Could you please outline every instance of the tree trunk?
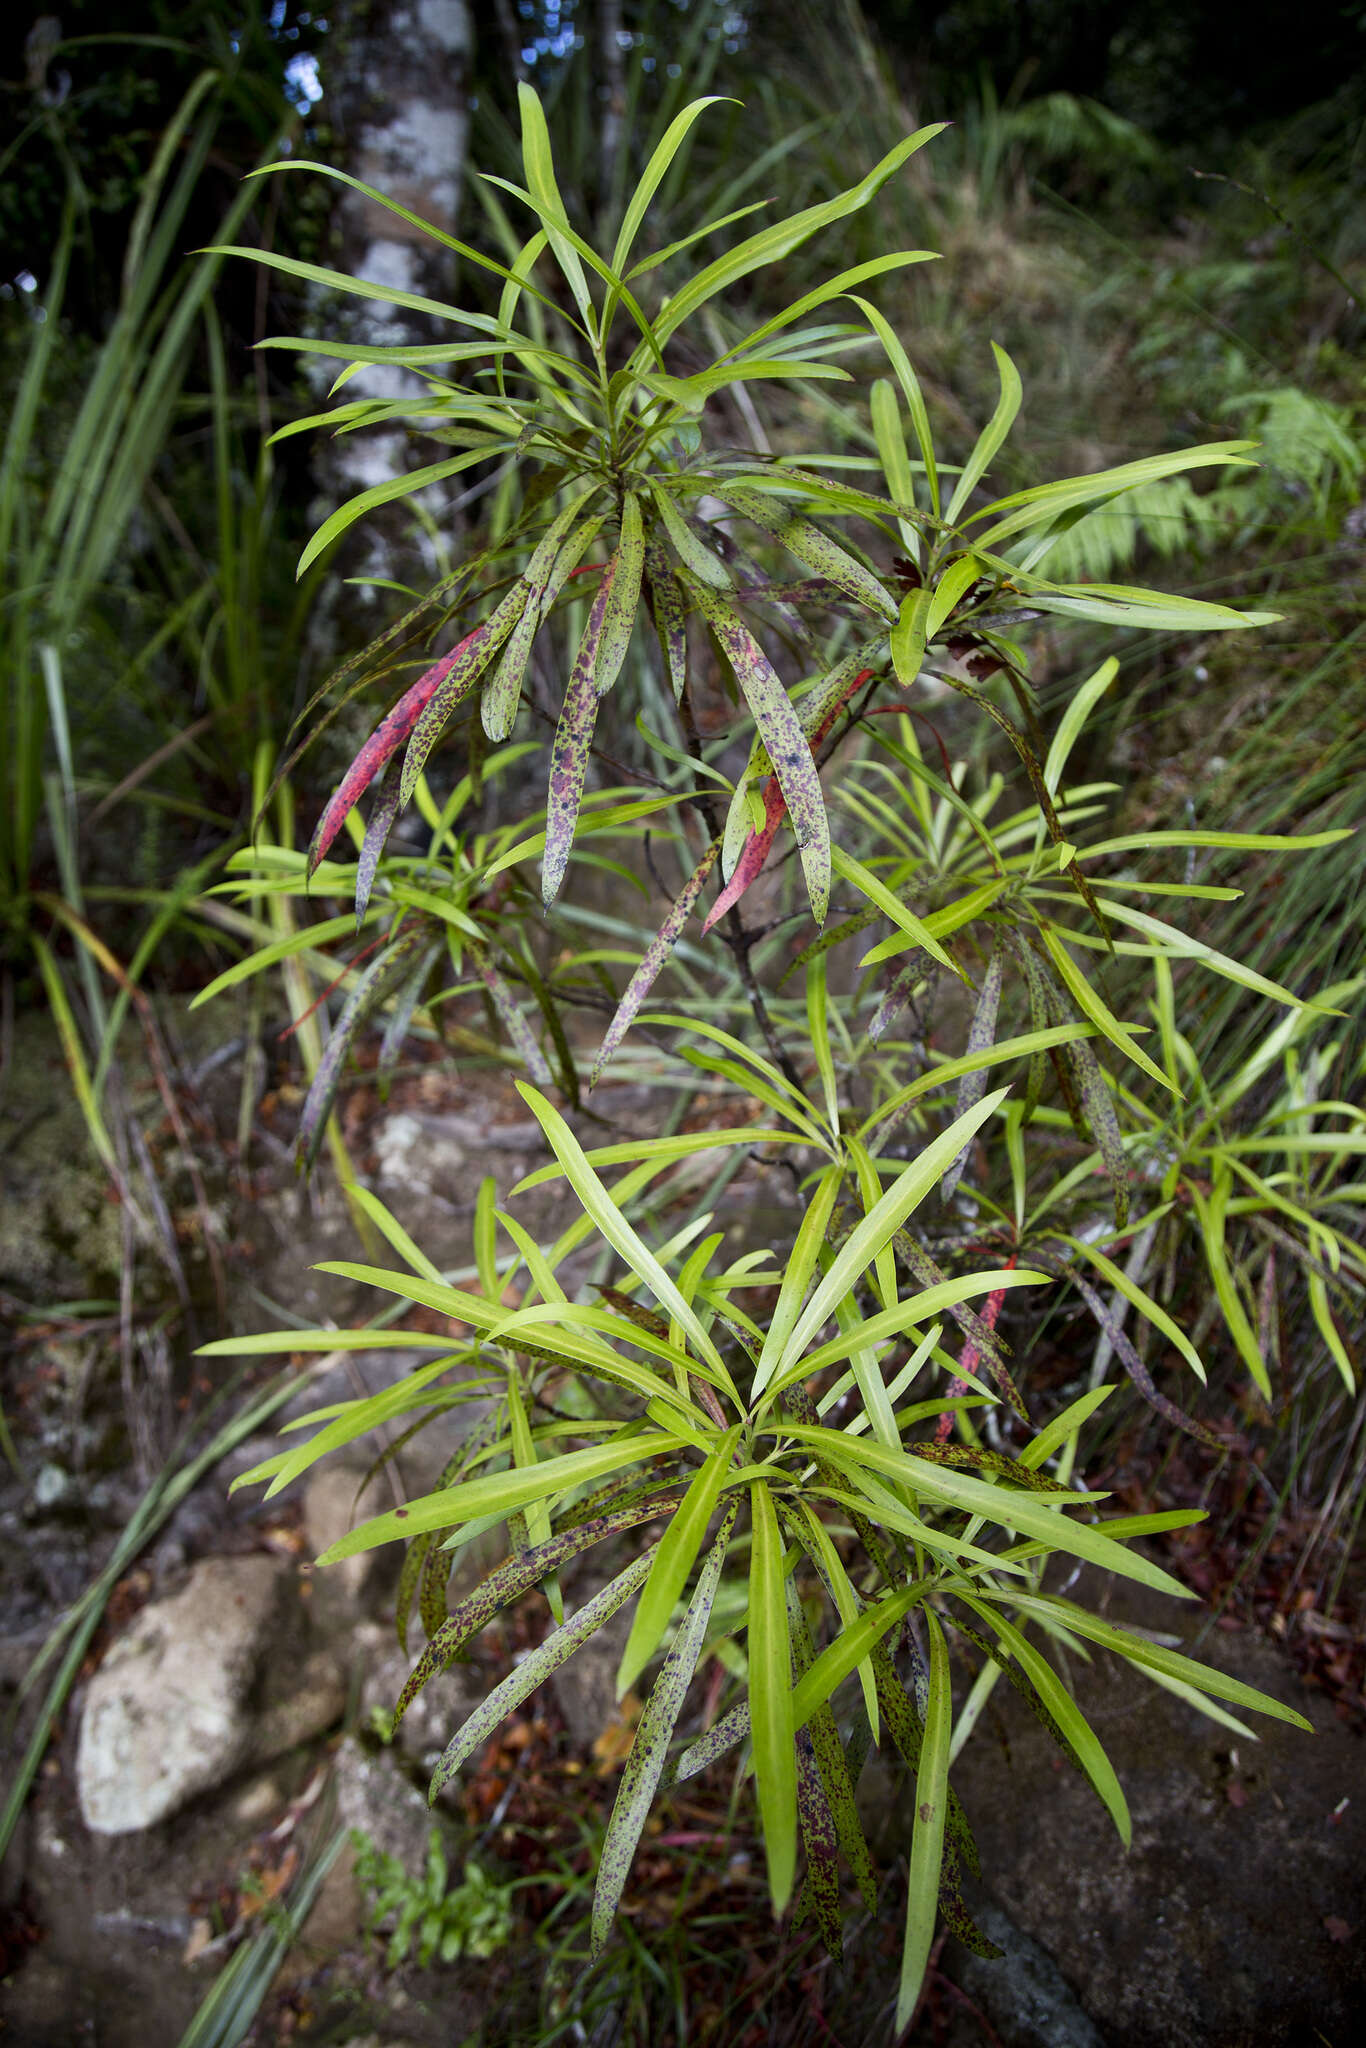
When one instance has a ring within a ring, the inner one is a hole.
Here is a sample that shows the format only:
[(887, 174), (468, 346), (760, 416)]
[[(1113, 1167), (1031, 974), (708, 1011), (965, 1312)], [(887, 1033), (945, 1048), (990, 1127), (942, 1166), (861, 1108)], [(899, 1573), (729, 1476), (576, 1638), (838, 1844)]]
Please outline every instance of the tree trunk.
[[(336, 47), (326, 75), (326, 108), (334, 134), (334, 160), (341, 167), (449, 235), (456, 231), (466, 155), (472, 23), (468, 0), (344, 0), (332, 9)], [(342, 188), (334, 216), (334, 261), (351, 275), (400, 291), (449, 301), (456, 281), (456, 257), (403, 219), (360, 193)], [(328, 444), (320, 460), (319, 488), (332, 504), (416, 465), (402, 430), (348, 436)], [(451, 330), (411, 312), (352, 299), (345, 314), (349, 338), (383, 346), (452, 338)], [(393, 576), (418, 541), (410, 514), (399, 506), (390, 520), (371, 517), (359, 531), (366, 575)], [(388, 366), (373, 366), (349, 379), (348, 395), (401, 396), (424, 389), (416, 376)]]

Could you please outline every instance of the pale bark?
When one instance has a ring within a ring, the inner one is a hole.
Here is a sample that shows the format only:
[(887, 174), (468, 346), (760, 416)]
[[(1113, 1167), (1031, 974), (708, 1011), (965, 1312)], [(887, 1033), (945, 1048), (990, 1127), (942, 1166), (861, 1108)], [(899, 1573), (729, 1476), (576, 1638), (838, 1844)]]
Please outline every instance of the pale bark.
[[(449, 235), (457, 230), (468, 134), (468, 82), (472, 49), (472, 20), (467, 0), (345, 0), (332, 8), (336, 50), (327, 72), (327, 114), (336, 139), (333, 153), (338, 165)], [(456, 281), (454, 254), (366, 196), (341, 188), (335, 211), (334, 261), (351, 275), (407, 293), (449, 300)], [(318, 481), (332, 503), (416, 465), (408, 435), (397, 431), (349, 436), (330, 444)], [(452, 331), (407, 310), (351, 300), (347, 316), (350, 337), (385, 346), (452, 338)], [(367, 575), (392, 575), (394, 548), (411, 528), (400, 511), (394, 521), (367, 521)], [(402, 396), (425, 388), (408, 372), (380, 365), (360, 372), (348, 383), (348, 395)]]

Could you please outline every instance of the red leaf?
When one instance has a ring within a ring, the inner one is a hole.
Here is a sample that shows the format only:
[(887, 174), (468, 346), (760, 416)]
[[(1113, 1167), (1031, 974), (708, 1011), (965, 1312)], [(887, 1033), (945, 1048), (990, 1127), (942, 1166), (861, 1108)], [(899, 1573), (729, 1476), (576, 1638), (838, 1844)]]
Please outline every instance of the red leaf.
[(787, 812), (787, 804), (775, 777), (768, 777), (764, 784), (765, 822), (761, 832), (751, 830), (731, 878), (705, 919), (702, 928), (704, 935), (733, 906), (757, 878), (765, 863), (780, 825)]
[(308, 872), (311, 878), (333, 842), (348, 814), (396, 750), (407, 740), (424, 708), (462, 654), (485, 630), (481, 623), (454, 648), (425, 671), (384, 718), (362, 746), (318, 821), (309, 851)]

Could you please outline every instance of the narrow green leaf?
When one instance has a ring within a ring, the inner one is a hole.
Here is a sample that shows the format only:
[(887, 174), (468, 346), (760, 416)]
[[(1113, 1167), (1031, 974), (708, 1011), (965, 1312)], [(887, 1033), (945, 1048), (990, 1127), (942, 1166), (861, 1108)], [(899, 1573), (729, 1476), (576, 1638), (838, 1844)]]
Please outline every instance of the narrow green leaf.
[(904, 688), (910, 689), (918, 678), (924, 659), (928, 636), (928, 621), (933, 599), (933, 591), (922, 586), (907, 593), (901, 604), (897, 621), (891, 632), (890, 643), (893, 666), (898, 680)]
[(788, 1632), (782, 1546), (768, 1484), (760, 1479), (749, 1488), (753, 1515), (749, 1600), (748, 1652), (750, 1708), (754, 1763), (770, 1893), (776, 1918), (786, 1910), (795, 1877), (797, 1821), (794, 1703), (790, 1680), (791, 1654)]
[(624, 1216), (589, 1164), (563, 1117), (534, 1089), (519, 1081), (518, 1090), (535, 1115), (587, 1214), (631, 1270), (646, 1282), (661, 1305), (677, 1318), (700, 1357), (710, 1365), (737, 1408), (742, 1407), (730, 1376), (712, 1340), (676, 1286)]
[(639, 1601), (618, 1671), (616, 1685), (618, 1700), (631, 1688), (658, 1647), (703, 1542), (743, 1427), (738, 1423), (722, 1436), (693, 1480), (657, 1549), (654, 1566)]
[(963, 981), (967, 978), (925, 923), (906, 907), (875, 875), (837, 844), (832, 850), (832, 864), (836, 872), (860, 891), (863, 896), (936, 960)]
[(994, 416), (983, 430), (958, 479), (946, 516), (950, 524), (955, 523), (966, 507), (977, 484), (1005, 440), (1018, 413), (1022, 396), (1022, 385), (1017, 369), (1009, 356), (994, 340), (991, 345), (995, 356), (1000, 386), (1000, 396)]
[[(997, 1090), (952, 1124), (901, 1173), (845, 1241), (782, 1348), (776, 1367), (780, 1376), (796, 1365), (824, 1321), (833, 1313), (834, 1303), (845, 1295), (934, 1184), (963, 1143), (995, 1110), (1007, 1091)], [(755, 1394), (761, 1391), (764, 1374), (756, 1375)]]
[(939, 478), (928, 415), (919, 381), (902, 344), (881, 312), (867, 300), (851, 293), (854, 303), (858, 305), (882, 343), (905, 397), (926, 472), (932, 512), (936, 520), (940, 517), (941, 507)]
[(542, 1461), (528, 1471), (499, 1473), (468, 1481), (453, 1489), (430, 1495), (371, 1519), (344, 1535), (319, 1557), (320, 1567), (377, 1547), (384, 1542), (409, 1538), (427, 1529), (463, 1524), (485, 1514), (504, 1515), (630, 1465), (680, 1448), (686, 1439), (676, 1434), (653, 1430), (635, 1434), (623, 1431), (604, 1444)]
[(1118, 1653), (1133, 1665), (1164, 1674), (1245, 1709), (1266, 1715), (1312, 1733), (1312, 1723), (1296, 1710), (1232, 1677), (1104, 1620), (1060, 1596), (1018, 1594), (1012, 1589), (1010, 1600), (1012, 1607), (1061, 1626), (1086, 1639)]
[(1132, 1844), (1132, 1825), (1125, 1797), (1108, 1755), (1071, 1695), (1044, 1656), (1017, 1629), (989, 1604), (964, 1595), (965, 1603), (989, 1622), (1031, 1683), (1048, 1716), (1066, 1741), (1111, 1817), (1126, 1851)]
[(888, 1450), (877, 1443), (841, 1432), (785, 1423), (785, 1433), (807, 1444), (839, 1466), (864, 1464), (924, 1496), (1019, 1531), (1024, 1536), (1041, 1540), (1050, 1550), (1071, 1554), (1178, 1599), (1193, 1597), (1173, 1577), (1104, 1533), (1105, 1524), (1092, 1525), (1072, 1520), (1062, 1506), (1048, 1506), (1042, 1498)]
[(1114, 1016), (1092, 985), (1080, 972), (1064, 944), (1058, 928), (1040, 919), (1038, 930), (1067, 991), (1082, 1012), (1113, 1045), (1153, 1078), (1180, 1098), (1182, 1092), (1141, 1049), (1125, 1027)]
[(694, 99), (675, 117), (652, 153), (628, 203), (610, 260), (611, 270), (623, 275), (626, 261), (653, 197), (693, 124), (710, 105), (726, 103), (725, 96), (713, 95)]
[(898, 2037), (909, 2027), (920, 1998), (937, 1919), (947, 1811), (949, 1750), (952, 1732), (952, 1706), (948, 1654), (942, 1631), (932, 1609), (925, 1609), (925, 1626), (929, 1649), (929, 1690), (915, 1795), (915, 1811), (908, 1874), (908, 1907), (894, 2027)]
[(1066, 763), (1091, 711), (1118, 674), (1118, 660), (1111, 656), (1083, 683), (1070, 700), (1050, 745), (1044, 768), (1044, 782), (1051, 796), (1058, 796)]
[(650, 488), (666, 532), (685, 567), (705, 585), (713, 589), (731, 591), (733, 586), (729, 572), (717, 555), (707, 548), (689, 524), (663, 484), (651, 477)]

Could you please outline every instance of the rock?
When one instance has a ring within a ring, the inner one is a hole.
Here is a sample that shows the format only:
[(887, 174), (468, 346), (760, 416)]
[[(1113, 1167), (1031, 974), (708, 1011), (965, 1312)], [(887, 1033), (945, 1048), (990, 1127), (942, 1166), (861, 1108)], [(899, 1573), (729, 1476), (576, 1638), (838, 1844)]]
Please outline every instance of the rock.
[[(309, 1556), (316, 1558), (374, 1509), (357, 1505), (357, 1492), (365, 1473), (347, 1465), (326, 1463), (310, 1472), (304, 1493), (303, 1518)], [(364, 1552), (329, 1566), (316, 1575), (314, 1597), (330, 1604), (353, 1608), (359, 1603), (375, 1560), (375, 1552)]]
[(998, 2034), (1014, 2048), (1106, 2048), (1106, 2041), (1081, 2006), (1051, 1955), (1019, 1928), (997, 1904), (973, 1899), (970, 1906), (978, 1926), (1004, 1953), (994, 1960), (967, 1954), (956, 1973), (962, 1989), (989, 2015)]
[(49, 1462), (41, 1466), (34, 1483), (33, 1496), (35, 1507), (41, 1510), (48, 1510), (64, 1501), (71, 1489), (71, 1479), (69, 1473), (59, 1465)]
[(265, 1763), (313, 1739), (341, 1719), (346, 1707), (347, 1690), (344, 1677), (333, 1657), (321, 1649), (312, 1653), (298, 1669), (282, 1659), (274, 1672), (280, 1697), (263, 1705), (249, 1729), (248, 1755), (252, 1761)]
[[(248, 1764), (263, 1763), (313, 1738), (341, 1718), (347, 1700), (344, 1674), (323, 1651), (300, 1652), (301, 1611), (285, 1612), (285, 1597), (294, 1580), (288, 1566), (266, 1557), (207, 1560), (195, 1567), (182, 1590), (145, 1608), (112, 1647), (88, 1688), (77, 1749), (77, 1789), (83, 1819), (95, 1834), (123, 1834), (152, 1826)], [(276, 1655), (268, 1655), (277, 1619), (286, 1622)]]
[[(1359, 1798), (1361, 1739), (1303, 1684), (1273, 1645), (1249, 1631), (1195, 1638), (1204, 1615), (1123, 1581), (1102, 1581), (1088, 1569), (1074, 1597), (1120, 1624), (1170, 1636), (1183, 1630), (1182, 1650), (1293, 1706), (1314, 1722), (1314, 1735), (1248, 1712), (1257, 1742), (1220, 1727), (1106, 1654), (1070, 1668), (1079, 1703), (1116, 1767), (1133, 1817), (1133, 1845), (1127, 1856), (1089, 1784), (1063, 1763), (1050, 1737), (1006, 1686), (1000, 1686), (953, 1775), (981, 1853), (984, 1883), (1011, 1927), (1048, 1956), (1110, 2048), (1297, 2048), (1301, 2042), (1350, 2040), (1366, 2000), (1366, 1951), (1358, 1940), (1339, 1942), (1329, 1922), (1366, 1926), (1366, 1810)], [(1017, 1963), (976, 1964), (960, 1958), (951, 1964), (1008, 2048), (1074, 2037), (1049, 2031), (1011, 1987)], [(909, 1840), (910, 1814), (903, 1803), (900, 1841)]]
[(384, 1121), (374, 1139), (378, 1179), (382, 1187), (395, 1187), (407, 1192), (438, 1196), (457, 1204), (467, 1199), (464, 1148), (450, 1135), (431, 1131), (415, 1116), (402, 1112)]
[(359, 1829), (386, 1854), (397, 1857), (407, 1868), (418, 1872), (424, 1867), (430, 1831), (435, 1819), (424, 1797), (405, 1777), (393, 1752), (369, 1753), (354, 1741), (342, 1744), (333, 1769), (339, 1822), (346, 1827)]
[(121, 1834), (152, 1826), (231, 1774), (251, 1746), (251, 1724), (244, 1711), (280, 1592), (284, 1568), (269, 1558), (255, 1556), (207, 1561), (197, 1566), (180, 1592), (145, 1608), (113, 1646), (88, 1687), (77, 1755), (77, 1789), (85, 1825), (98, 1834)]

